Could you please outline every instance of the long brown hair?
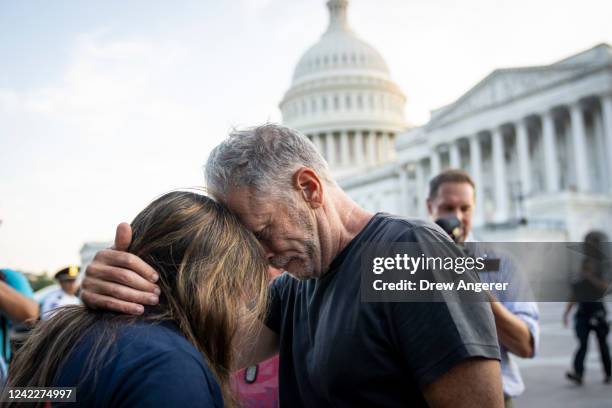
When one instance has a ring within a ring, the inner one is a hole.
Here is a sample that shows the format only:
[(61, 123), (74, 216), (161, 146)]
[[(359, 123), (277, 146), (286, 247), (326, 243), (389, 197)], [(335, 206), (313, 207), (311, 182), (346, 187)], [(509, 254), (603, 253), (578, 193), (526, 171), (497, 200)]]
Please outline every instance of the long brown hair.
[(138, 320), (174, 321), (188, 340), (203, 354), (220, 385), (226, 405), (236, 404), (230, 384), (230, 377), (237, 331), (247, 335), (249, 329), (254, 330), (256, 319), (261, 319), (266, 310), (267, 288), (267, 268), (260, 245), (252, 234), (223, 206), (207, 196), (194, 192), (179, 191), (165, 194), (146, 207), (132, 222), (133, 238), (129, 251), (139, 256), (159, 273), (160, 303), (157, 307), (147, 307), (144, 316), (135, 317), (76, 306), (64, 308), (47, 321), (40, 323), (15, 357), (10, 372), (8, 385), (14, 387), (37, 386), (51, 386), (63, 361), (93, 325), (103, 321), (102, 332), (96, 338), (87, 363), (88, 372), (95, 373), (104, 356), (110, 350), (119, 327)]

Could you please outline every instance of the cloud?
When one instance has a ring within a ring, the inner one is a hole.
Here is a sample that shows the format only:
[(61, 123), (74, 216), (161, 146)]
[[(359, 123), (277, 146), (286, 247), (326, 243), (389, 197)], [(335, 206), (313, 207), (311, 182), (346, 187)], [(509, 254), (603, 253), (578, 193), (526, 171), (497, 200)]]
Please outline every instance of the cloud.
[[(137, 39), (116, 40), (99, 33), (80, 35), (64, 74), (41, 87), (22, 90), (0, 89), (0, 142), (4, 154), (0, 166), (0, 206), (4, 222), (0, 234), (4, 265), (34, 270), (52, 269), (76, 260), (77, 251), (85, 240), (109, 239), (116, 222), (129, 219), (153, 197), (174, 188), (202, 184), (201, 166), (207, 153), (226, 131), (206, 122), (215, 112), (214, 101), (202, 97), (200, 84), (180, 75), (184, 66), (190, 63), (190, 51), (181, 43)], [(202, 134), (213, 134), (217, 136), (205, 138)]]
[(274, 0), (241, 0), (241, 4), (246, 10), (248, 14), (254, 14), (262, 11), (270, 7)]
[(87, 121), (94, 117), (104, 117), (106, 126), (110, 127), (130, 117), (148, 115), (156, 117), (160, 109), (172, 111), (181, 104), (168, 96), (164, 90), (169, 87), (164, 83), (175, 68), (185, 62), (185, 51), (176, 44), (155, 44), (144, 41), (112, 41), (92, 35), (83, 35), (78, 39), (73, 60), (64, 76), (56, 83), (19, 94), (10, 90), (0, 90), (0, 109), (14, 111), (20, 109), (25, 113), (42, 114), (72, 122)]

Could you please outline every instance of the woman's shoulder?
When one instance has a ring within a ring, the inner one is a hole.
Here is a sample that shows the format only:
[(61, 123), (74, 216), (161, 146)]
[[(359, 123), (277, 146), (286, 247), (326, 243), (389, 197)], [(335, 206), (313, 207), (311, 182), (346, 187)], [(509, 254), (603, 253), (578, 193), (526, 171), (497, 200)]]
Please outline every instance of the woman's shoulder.
[(194, 345), (186, 339), (175, 323), (171, 322), (155, 322), (139, 321), (119, 328), (116, 339), (116, 355), (115, 359), (138, 369), (143, 366), (148, 366), (166, 369), (170, 366), (180, 367), (183, 372), (189, 371), (189, 375), (210, 379), (214, 378), (213, 374), (204, 358)]
[[(93, 381), (84, 381), (82, 388), (87, 392), (92, 391), (111, 406), (143, 406), (148, 404), (177, 405), (194, 398), (210, 402), (211, 407), (222, 404), (221, 392), (213, 374), (202, 355), (198, 351), (182, 334), (173, 323), (140, 321), (122, 325), (117, 329), (107, 354), (100, 359), (100, 363), (94, 365), (96, 373), (81, 371), (80, 378), (86, 377)], [(65, 368), (77, 366), (81, 370), (89, 368), (84, 363), (93, 343), (99, 342), (104, 327), (97, 326), (84, 339), (69, 359)], [(73, 375), (67, 376), (75, 379)]]
[(168, 321), (156, 322), (143, 320), (121, 325), (118, 329), (116, 334), (119, 345), (149, 350), (153, 353), (168, 352), (175, 352), (179, 351), (191, 355), (204, 362), (204, 360), (193, 344), (188, 341), (174, 322)]
[(132, 406), (136, 404), (149, 405), (144, 402), (158, 405), (176, 406), (184, 403), (192, 404), (196, 401), (204, 401), (203, 406), (211, 406), (222, 405), (221, 391), (215, 377), (201, 354), (183, 335), (175, 324), (170, 322), (158, 323), (139, 322), (123, 328), (118, 337), (118, 360), (128, 364), (122, 372), (123, 382), (122, 391), (118, 390), (117, 397), (125, 406)]

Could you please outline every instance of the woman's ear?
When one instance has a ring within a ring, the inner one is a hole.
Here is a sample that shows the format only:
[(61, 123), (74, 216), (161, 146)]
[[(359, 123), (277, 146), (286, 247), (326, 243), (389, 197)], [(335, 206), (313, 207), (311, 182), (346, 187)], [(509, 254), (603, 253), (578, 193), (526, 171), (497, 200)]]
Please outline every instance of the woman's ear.
[(323, 204), (323, 198), (324, 194), (322, 181), (318, 174), (314, 170), (307, 167), (302, 167), (295, 172), (293, 178), (293, 187), (298, 191), (305, 202), (313, 209), (320, 208)]

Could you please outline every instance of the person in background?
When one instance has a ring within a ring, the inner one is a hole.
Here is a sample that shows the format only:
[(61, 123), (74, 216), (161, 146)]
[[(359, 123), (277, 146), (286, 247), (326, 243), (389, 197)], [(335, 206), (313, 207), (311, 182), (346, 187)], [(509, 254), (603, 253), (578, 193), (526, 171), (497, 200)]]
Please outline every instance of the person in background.
[(610, 266), (602, 258), (603, 243), (608, 241), (606, 235), (598, 231), (592, 231), (585, 236), (585, 253), (586, 257), (583, 262), (579, 279), (572, 286), (572, 299), (567, 303), (563, 318), (564, 327), (568, 326), (569, 316), (574, 306), (578, 305), (574, 319), (575, 323), (574, 328), (579, 344), (574, 357), (573, 370), (566, 373), (566, 378), (579, 385), (583, 384), (584, 362), (588, 347), (588, 340), (591, 330), (595, 333), (598, 342), (604, 374), (604, 384), (612, 384), (612, 365), (607, 338), (610, 328), (607, 318), (607, 312), (602, 298), (609, 289), (609, 280), (605, 276), (605, 269)]
[(8, 365), (11, 359), (10, 329), (12, 324), (33, 322), (39, 317), (39, 309), (38, 305), (32, 298), (32, 288), (24, 275), (14, 270), (4, 269), (0, 271), (0, 388), (4, 383), (6, 379)]
[[(506, 407), (512, 406), (512, 399), (522, 394), (525, 388), (518, 366), (509, 358), (509, 353), (524, 358), (533, 358), (536, 353), (539, 342), (539, 311), (536, 302), (517, 302), (510, 299), (506, 293), (493, 291), (491, 306), (494, 315), (500, 347), (502, 376)], [(475, 205), (476, 186), (467, 172), (456, 169), (449, 169), (435, 176), (430, 182), (428, 198), (426, 203), (429, 214), (434, 221), (442, 220), (448, 217), (455, 217), (459, 222), (451, 235), (457, 243), (475, 242), (472, 233), (472, 222)], [(501, 256), (500, 270), (496, 272), (483, 272), (479, 274), (482, 281), (490, 283), (501, 282), (517, 282), (522, 278), (509, 258)]]
[(79, 289), (78, 280), (79, 270), (78, 266), (72, 265), (62, 269), (55, 274), (55, 279), (60, 283), (60, 289), (46, 296), (41, 307), (41, 317), (44, 321), (54, 314), (51, 312), (60, 307), (70, 305), (77, 305), (81, 304), (80, 300), (76, 295)]

